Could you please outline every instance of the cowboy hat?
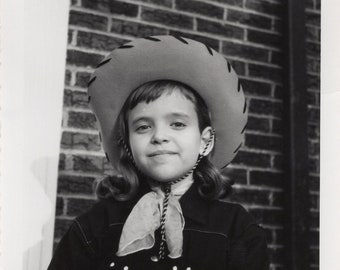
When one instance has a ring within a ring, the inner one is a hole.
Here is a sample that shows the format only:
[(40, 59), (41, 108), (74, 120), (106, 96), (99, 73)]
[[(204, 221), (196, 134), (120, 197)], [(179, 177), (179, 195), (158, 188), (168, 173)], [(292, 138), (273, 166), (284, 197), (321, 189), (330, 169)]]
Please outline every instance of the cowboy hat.
[(158, 80), (169, 80), (181, 82), (193, 88), (205, 101), (211, 114), (212, 125), (215, 130), (216, 141), (212, 161), (217, 167), (221, 169), (227, 166), (235, 156), (242, 144), (247, 120), (247, 109), (245, 97), (239, 79), (228, 61), (220, 54), (211, 48), (197, 41), (177, 36), (153, 36), (133, 40), (119, 47), (109, 54), (96, 68), (88, 84), (88, 90), (89, 104), (95, 114), (100, 126), (102, 143), (107, 157), (115, 168), (120, 155), (118, 142), (120, 138), (119, 130), (115, 128), (118, 116), (126, 99), (133, 90), (145, 83)]

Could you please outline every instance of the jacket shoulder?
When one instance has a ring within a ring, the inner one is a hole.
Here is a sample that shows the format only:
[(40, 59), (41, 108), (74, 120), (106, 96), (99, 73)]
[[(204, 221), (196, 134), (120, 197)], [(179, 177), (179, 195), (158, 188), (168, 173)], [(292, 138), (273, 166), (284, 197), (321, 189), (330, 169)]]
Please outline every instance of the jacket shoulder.
[(76, 226), (85, 240), (91, 242), (95, 238), (102, 235), (111, 227), (115, 225), (125, 224), (124, 223), (129, 213), (128, 208), (128, 202), (120, 202), (112, 200), (102, 200), (95, 203), (90, 210), (75, 218), (73, 226)]
[(249, 226), (254, 225), (258, 225), (255, 219), (244, 207), (239, 204), (220, 200), (216, 200), (210, 208), (211, 215), (214, 217), (217, 217), (217, 219), (214, 219), (220, 228), (226, 230), (227, 235), (231, 235), (236, 236), (241, 235)]

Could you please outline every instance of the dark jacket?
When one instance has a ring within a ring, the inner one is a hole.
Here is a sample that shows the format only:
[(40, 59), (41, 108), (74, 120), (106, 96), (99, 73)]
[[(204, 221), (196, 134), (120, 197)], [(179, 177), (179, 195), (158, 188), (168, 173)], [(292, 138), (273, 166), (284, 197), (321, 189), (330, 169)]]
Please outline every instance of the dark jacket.
[(122, 257), (116, 257), (116, 253), (123, 225), (131, 210), (142, 194), (134, 200), (127, 202), (119, 202), (111, 200), (99, 201), (90, 211), (75, 219), (68, 231), (59, 244), (49, 266), (48, 270), (87, 270), (122, 269), (137, 270), (167, 269), (216, 270), (220, 269), (227, 270), (264, 270), (269, 268), (265, 235), (264, 231), (241, 205), (214, 200), (214, 201), (204, 199), (199, 196), (195, 183), (181, 198), (180, 202), (185, 220), (185, 227), (183, 233), (183, 253), (181, 258), (177, 259), (167, 258), (160, 262), (152, 262), (151, 257), (158, 254), (159, 242), (159, 232), (156, 230), (156, 242), (153, 248)]

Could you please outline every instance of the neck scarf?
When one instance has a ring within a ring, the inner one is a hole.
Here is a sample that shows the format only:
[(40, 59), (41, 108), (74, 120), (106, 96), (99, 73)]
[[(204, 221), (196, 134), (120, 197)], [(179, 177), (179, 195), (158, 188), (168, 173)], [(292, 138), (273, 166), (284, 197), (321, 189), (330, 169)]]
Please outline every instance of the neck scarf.
[[(124, 256), (146, 249), (152, 248), (155, 242), (155, 237), (154, 233), (160, 226), (160, 222), (163, 210), (162, 208), (165, 195), (160, 186), (150, 185), (152, 190), (152, 191), (144, 195), (137, 203), (132, 210), (123, 227), (118, 250), (116, 254), (118, 256)], [(171, 193), (169, 197), (168, 208), (166, 214), (165, 231), (166, 241), (170, 258), (177, 258), (181, 256), (183, 244), (183, 230), (185, 223), (181, 207), (179, 201), (180, 197), (189, 189), (193, 182), (193, 179), (186, 179), (172, 185)]]

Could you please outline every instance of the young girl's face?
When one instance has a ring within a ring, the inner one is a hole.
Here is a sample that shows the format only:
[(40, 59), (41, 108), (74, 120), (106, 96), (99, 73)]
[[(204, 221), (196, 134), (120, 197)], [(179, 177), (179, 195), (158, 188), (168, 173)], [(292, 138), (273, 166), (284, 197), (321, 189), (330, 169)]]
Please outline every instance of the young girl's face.
[(144, 174), (155, 180), (162, 182), (174, 181), (189, 171), (195, 164), (199, 154), (205, 146), (203, 137), (199, 129), (199, 124), (197, 115), (193, 102), (189, 100), (178, 90), (170, 92), (165, 91), (159, 98), (154, 101), (148, 103), (144, 102), (140, 103), (130, 111), (128, 117), (129, 141), (132, 153), (137, 166)]

